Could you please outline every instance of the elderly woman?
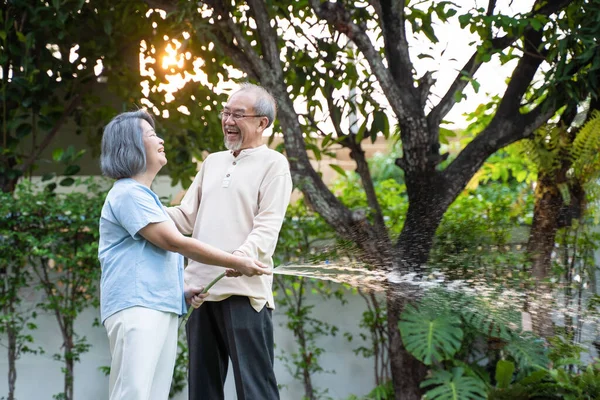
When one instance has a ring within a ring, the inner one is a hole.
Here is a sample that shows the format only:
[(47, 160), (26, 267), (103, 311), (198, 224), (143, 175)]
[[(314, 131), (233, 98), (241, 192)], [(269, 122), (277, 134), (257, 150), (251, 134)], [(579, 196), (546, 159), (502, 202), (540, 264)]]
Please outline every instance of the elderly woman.
[(163, 141), (155, 132), (153, 119), (145, 110), (121, 113), (105, 127), (102, 140), (101, 168), (104, 175), (116, 180), (106, 199), (101, 213), (100, 228), (99, 258), (102, 270), (101, 285), (101, 320), (107, 330), (112, 358), (109, 387), (109, 399), (144, 400), (167, 400), (177, 351), (178, 317), (186, 312), (186, 299), (194, 308), (200, 305), (204, 296), (199, 294), (202, 288), (189, 288), (184, 285), (182, 255), (198, 262), (232, 268), (227, 271), (229, 276), (271, 274), (265, 265), (249, 258), (235, 256), (180, 234), (166, 213), (158, 197), (151, 189), (151, 185), (158, 172), (167, 162)]

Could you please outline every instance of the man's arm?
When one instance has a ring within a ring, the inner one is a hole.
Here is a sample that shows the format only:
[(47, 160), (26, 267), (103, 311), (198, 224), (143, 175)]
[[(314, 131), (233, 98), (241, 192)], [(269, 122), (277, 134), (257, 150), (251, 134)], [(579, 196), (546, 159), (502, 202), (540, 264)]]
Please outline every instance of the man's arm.
[(195, 224), (201, 199), (201, 194), (205, 162), (203, 163), (193, 182), (186, 192), (180, 204), (176, 206), (165, 208), (168, 214), (175, 224), (180, 233), (187, 235), (192, 234)]
[(258, 214), (254, 217), (252, 230), (242, 245), (234, 251), (234, 254), (242, 253), (249, 257), (256, 259), (263, 259), (266, 257), (271, 257), (274, 252), (277, 243), (277, 239), (281, 228), (290, 199), (292, 188), (292, 182), (286, 160), (285, 168), (281, 168), (277, 175), (274, 177), (262, 187), (260, 193)]

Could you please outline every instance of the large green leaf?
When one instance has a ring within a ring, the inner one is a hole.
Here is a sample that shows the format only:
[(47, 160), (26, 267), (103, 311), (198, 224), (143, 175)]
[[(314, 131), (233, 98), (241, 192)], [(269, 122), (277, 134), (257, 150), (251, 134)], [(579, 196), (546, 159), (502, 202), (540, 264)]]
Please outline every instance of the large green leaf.
[(496, 366), (496, 372), (495, 376), (496, 382), (496, 386), (499, 388), (507, 388), (512, 380), (513, 375), (515, 368), (515, 366), (513, 362), (505, 360), (499, 360)]
[(399, 327), (404, 345), (409, 352), (418, 359), (427, 365), (431, 365), (434, 361), (439, 361), (451, 358), (460, 348), (463, 336), (463, 332), (460, 326), (460, 319), (456, 316), (454, 316), (444, 313), (436, 315), (432, 312), (421, 312), (412, 306), (408, 306), (402, 314)]
[(516, 362), (521, 374), (527, 374), (534, 370), (544, 369), (548, 366), (550, 361), (548, 357), (546, 348), (541, 340), (531, 335), (518, 336), (514, 335), (505, 348), (506, 353), (512, 357)]
[(421, 388), (425, 388), (431, 386), (435, 387), (426, 392), (424, 398), (428, 400), (478, 400), (487, 398), (486, 384), (478, 378), (465, 375), (465, 370), (462, 368), (454, 368), (451, 372), (444, 370), (437, 370), (433, 372), (432, 377), (426, 380), (421, 383)]

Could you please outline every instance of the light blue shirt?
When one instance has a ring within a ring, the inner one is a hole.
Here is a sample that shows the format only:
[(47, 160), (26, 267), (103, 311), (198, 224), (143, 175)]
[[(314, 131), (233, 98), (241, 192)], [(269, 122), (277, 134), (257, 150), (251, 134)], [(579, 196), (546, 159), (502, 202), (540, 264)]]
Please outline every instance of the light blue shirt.
[(99, 227), (100, 234), (99, 247), (99, 258), (102, 271), (100, 291), (101, 317), (102, 323), (114, 313), (133, 306), (140, 306), (160, 311), (169, 312), (181, 315), (187, 311), (183, 291), (183, 257), (179, 254), (164, 250), (154, 245), (142, 237), (138, 232), (148, 224), (166, 221), (172, 223), (158, 197), (152, 190), (132, 179), (122, 179), (115, 182), (108, 194), (102, 209)]

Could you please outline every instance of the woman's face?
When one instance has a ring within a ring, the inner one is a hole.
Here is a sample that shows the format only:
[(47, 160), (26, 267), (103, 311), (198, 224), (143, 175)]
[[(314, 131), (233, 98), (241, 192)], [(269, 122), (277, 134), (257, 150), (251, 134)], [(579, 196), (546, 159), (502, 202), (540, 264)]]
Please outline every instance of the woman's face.
[(147, 169), (154, 169), (158, 170), (168, 163), (164, 150), (164, 140), (158, 136), (150, 124), (146, 121), (142, 119), (141, 124), (143, 135), (143, 140), (146, 152), (146, 157)]

